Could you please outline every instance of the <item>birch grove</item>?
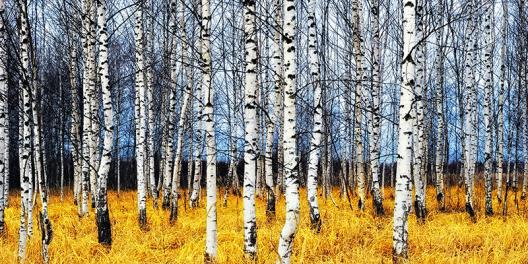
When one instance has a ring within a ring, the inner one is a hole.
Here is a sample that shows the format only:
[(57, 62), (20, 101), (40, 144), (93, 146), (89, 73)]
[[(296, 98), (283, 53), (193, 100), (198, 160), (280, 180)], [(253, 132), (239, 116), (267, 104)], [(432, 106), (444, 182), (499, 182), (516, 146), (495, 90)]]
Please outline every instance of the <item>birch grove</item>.
[[(0, 1), (0, 242), (7, 247), (0, 255), (15, 254), (18, 262), (73, 262), (69, 257), (102, 252), (99, 248), (72, 245), (96, 239), (110, 263), (117, 252), (147, 263), (155, 257), (160, 262), (196, 259), (196, 242), (204, 245), (198, 256), (206, 263), (246, 261), (287, 263), (306, 262), (367, 262), (371, 259), (347, 259), (364, 252), (377, 262), (412, 262), (430, 259), (421, 255), (426, 242), (415, 237), (448, 232), (442, 221), (454, 221), (458, 225), (437, 244), (430, 237), (431, 251), (441, 250), (461, 261), (501, 262), (508, 256), (511, 262), (522, 262), (514, 252), (506, 255), (493, 243), (519, 222), (526, 210), (528, 179), (528, 41), (526, 1), (462, 0), (371, 0), (300, 1), (290, 0), (158, 0)], [(466, 250), (466, 237), (448, 238), (462, 231), (476, 235), (480, 229), (487, 231), (480, 248), (490, 254), (478, 255), (474, 249)], [(146, 248), (121, 252), (121, 247), (134, 245), (132, 233)], [(516, 246), (524, 243), (522, 230), (513, 229)], [(71, 246), (66, 253), (57, 249), (65, 245)], [(69, 228), (76, 231), (74, 235), (62, 233)], [(392, 230), (392, 245), (385, 243)], [(347, 242), (346, 250), (335, 246)], [(8, 242), (15, 237), (16, 249)]]

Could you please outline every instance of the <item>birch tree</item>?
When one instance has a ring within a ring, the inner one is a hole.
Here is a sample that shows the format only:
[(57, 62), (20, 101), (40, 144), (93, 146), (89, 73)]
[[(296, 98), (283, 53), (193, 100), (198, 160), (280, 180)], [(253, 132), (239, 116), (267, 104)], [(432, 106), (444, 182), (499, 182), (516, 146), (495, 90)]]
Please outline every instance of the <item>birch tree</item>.
[(256, 217), (255, 196), (257, 176), (257, 166), (259, 150), (257, 116), (257, 90), (257, 53), (258, 53), (255, 23), (255, 0), (243, 0), (244, 12), (245, 53), (245, 74), (244, 111), (245, 133), (244, 156), (244, 172), (243, 195), (244, 217), (244, 252), (250, 258), (256, 258), (257, 250), (257, 234)]
[(187, 84), (183, 94), (183, 103), (181, 107), (179, 119), (175, 159), (172, 180), (172, 190), (171, 217), (171, 221), (174, 221), (177, 215), (177, 205), (178, 207), (177, 199), (178, 195), (177, 190), (180, 181), (181, 169), (181, 164), (183, 157), (183, 148), (185, 127), (188, 117), (188, 110), (190, 102), (192, 90), (192, 78), (189, 66), (188, 42), (185, 30), (185, 19), (184, 12), (185, 0), (180, 0), (180, 28), (182, 39), (182, 46), (181, 53), (183, 70), (185, 75)]
[(423, 31), (424, 27), (423, 22), (423, 7), (422, 0), (416, 0), (416, 18), (417, 22), (416, 29), (416, 38), (419, 42), (416, 46), (416, 50), (415, 54), (416, 62), (415, 85), (414, 89), (415, 97), (415, 110), (414, 108), (416, 118), (413, 128), (413, 172), (415, 188), (415, 208), (417, 219), (420, 221), (424, 221), (426, 216), (425, 201), (425, 188), (424, 175), (422, 175), (423, 158), (424, 132), (424, 92), (423, 85), (425, 84), (424, 65), (424, 45), (422, 39), (424, 35)]
[[(475, 18), (471, 15), (468, 17), (468, 24), (466, 30), (466, 42), (465, 51), (466, 55), (465, 62), (465, 67), (464, 71), (465, 77), (464, 83), (467, 91), (467, 102), (464, 111), (464, 126), (465, 148), (465, 155), (464, 172), (466, 192), (466, 210), (470, 217), (474, 218), (475, 214), (473, 206), (474, 169), (474, 158), (473, 145), (476, 144), (476, 138), (473, 131), (473, 123), (476, 104), (476, 91), (473, 66), (474, 68), (474, 62), (475, 42), (474, 38), (475, 30)], [(470, 12), (472, 14), (474, 1), (470, 0), (467, 7)]]
[[(190, 199), (190, 207), (197, 207), (199, 202), (200, 197), (200, 193), (202, 174), (202, 160), (203, 146), (204, 116), (203, 89), (202, 85), (198, 84), (196, 88), (195, 95), (196, 93), (197, 112), (196, 131), (198, 131), (196, 134), (196, 140), (194, 158), (194, 165), (193, 188)], [(203, 22), (202, 16), (203, 14), (201, 5), (204, 3), (200, 0), (198, 0), (197, 3), (198, 7), (196, 8), (196, 12), (198, 15), (199, 24)], [(194, 44), (200, 48), (203, 48), (204, 45)], [(199, 38), (198, 43), (203, 42), (203, 38)]]
[(99, 138), (98, 109), (99, 95), (97, 85), (97, 67), (96, 56), (97, 48), (96, 17), (97, 7), (95, 1), (91, 0), (88, 9), (84, 12), (87, 12), (88, 26), (88, 35), (87, 33), (88, 49), (86, 55), (86, 62), (88, 67), (87, 78), (87, 82), (89, 91), (89, 111), (82, 114), (89, 116), (89, 125), (90, 135), (88, 144), (89, 154), (89, 173), (92, 208), (95, 208), (95, 200), (97, 189), (98, 152)]
[[(445, 209), (444, 180), (444, 112), (443, 107), (444, 87), (444, 62), (445, 58), (444, 53), (444, 49), (443, 36), (444, 32), (443, 28), (436, 31), (436, 37), (437, 48), (436, 53), (436, 65), (435, 69), (436, 81), (435, 85), (436, 87), (436, 95), (435, 100), (436, 106), (437, 128), (436, 150), (435, 165), (435, 173), (436, 179), (435, 178), (436, 196), (440, 209)], [(443, 0), (440, 0), (436, 6), (437, 28), (443, 24)]]
[(217, 256), (217, 221), (216, 202), (217, 198), (216, 175), (216, 145), (213, 102), (212, 71), (211, 52), (210, 48), (211, 22), (210, 7), (209, 0), (202, 0), (201, 17), (201, 52), (202, 88), (204, 92), (205, 110), (204, 116), (205, 122), (205, 130), (206, 162), (207, 166), (206, 175), (207, 182), (206, 213), (206, 239), (205, 258), (206, 262), (213, 262)]
[(356, 154), (357, 184), (359, 200), (358, 203), (358, 207), (363, 211), (365, 204), (365, 165), (363, 149), (362, 124), (363, 124), (362, 119), (361, 104), (364, 97), (363, 94), (363, 90), (366, 84), (366, 63), (364, 53), (364, 40), (361, 32), (362, 8), (362, 4), (361, 0), (352, 0), (353, 30), (353, 34), (354, 55), (356, 63), (355, 99), (354, 111), (355, 117), (354, 127)]
[(146, 210), (146, 196), (147, 182), (145, 172), (145, 135), (147, 123), (145, 101), (146, 95), (144, 77), (144, 67), (143, 24), (143, 1), (138, 1), (136, 4), (134, 33), (135, 35), (135, 53), (136, 61), (135, 86), (136, 90), (135, 101), (136, 142), (137, 183), (138, 195), (139, 224), (141, 228), (146, 228), (147, 221)]
[(90, 103), (92, 90), (89, 83), (91, 70), (90, 63), (91, 38), (90, 34), (91, 20), (90, 10), (93, 3), (91, 0), (84, 0), (82, 16), (83, 16), (82, 31), (83, 52), (84, 58), (84, 72), (82, 85), (83, 95), (83, 107), (82, 130), (82, 196), (80, 210), (80, 216), (83, 217), (88, 215), (88, 199), (90, 184), (90, 164), (91, 158), (90, 145), (90, 141), (93, 136), (91, 128)]
[(508, 21), (509, 14), (508, 9), (508, 1), (504, 1), (502, 5), (503, 5), (502, 33), (502, 39), (500, 55), (500, 82), (498, 96), (498, 105), (497, 109), (498, 113), (497, 130), (497, 175), (496, 179), (497, 183), (497, 200), (500, 205), (502, 201), (502, 196), (503, 162), (505, 158), (504, 147), (504, 94), (506, 82), (506, 61), (507, 43)]
[(380, 187), (379, 161), (380, 157), (380, 139), (381, 127), (380, 108), (381, 86), (381, 74), (380, 70), (381, 64), (380, 39), (379, 17), (380, 7), (379, 0), (374, 0), (371, 4), (371, 13), (373, 36), (372, 80), (372, 97), (371, 116), (372, 114), (371, 123), (372, 131), (370, 140), (372, 145), (371, 150), (371, 162), (372, 184), (372, 197), (375, 211), (377, 215), (383, 215), (384, 213), (380, 188), (384, 188), (382, 184)]
[[(167, 145), (165, 149), (165, 163), (163, 175), (163, 196), (162, 207), (165, 209), (169, 208), (171, 201), (171, 183), (174, 160), (173, 159), (173, 146), (174, 138), (172, 134), (174, 130), (176, 99), (176, 92), (177, 74), (176, 63), (177, 61), (176, 44), (177, 37), (173, 35), (171, 44), (172, 46), (172, 51), (170, 55), (170, 93), (169, 98), (168, 121), (167, 120), (168, 126), (165, 135), (167, 138)], [(177, 0), (171, 0), (170, 5), (170, 28), (172, 32), (176, 32), (177, 6)]]
[(31, 95), (32, 79), (30, 69), (30, 37), (27, 4), (27, 0), (18, 0), (17, 3), (19, 10), (19, 25), (18, 32), (20, 40), (20, 50), (19, 54), (21, 63), (20, 69), (21, 73), (20, 84), (19, 86), (22, 97), (23, 112), (21, 116), (22, 124), (22, 138), (20, 154), (20, 172), (21, 194), (20, 225), (19, 232), (18, 255), (19, 260), (24, 261), (26, 254), (27, 242), (30, 231), (30, 218), (32, 203), (31, 199), (32, 193), (32, 172), (31, 131), (31, 127), (32, 107), (30, 93)]
[(317, 181), (320, 147), (323, 131), (323, 111), (322, 90), (319, 72), (319, 57), (317, 43), (317, 28), (315, 13), (316, 0), (308, 0), (308, 42), (309, 64), (311, 80), (314, 91), (314, 115), (312, 135), (310, 146), (310, 153), (308, 169), (307, 189), (307, 193), (310, 211), (311, 227), (319, 233), (321, 226), (321, 220), (319, 212), (319, 207), (317, 197)]
[[(155, 141), (154, 136), (155, 122), (154, 109), (155, 105), (154, 98), (155, 81), (154, 76), (155, 56), (154, 51), (154, 43), (155, 39), (154, 30), (154, 16), (150, 16), (145, 37), (144, 45), (146, 66), (145, 80), (146, 92), (145, 107), (147, 122), (147, 131), (146, 140), (147, 150), (146, 159), (148, 166), (146, 170), (150, 194), (152, 197), (153, 203), (153, 207), (157, 209), (158, 203), (158, 195), (155, 174)], [(149, 7), (149, 11), (153, 11), (153, 2), (152, 0), (148, 2)]]
[(107, 179), (110, 168), (113, 146), (113, 135), (114, 131), (113, 116), (111, 96), (111, 90), (109, 80), (108, 51), (108, 41), (106, 21), (106, 0), (97, 0), (97, 21), (99, 33), (99, 76), (102, 89), (104, 120), (104, 131), (103, 150), (100, 165), (98, 169), (98, 187), (96, 201), (96, 219), (98, 230), (98, 242), (105, 245), (111, 245), (112, 241), (111, 234), (111, 226), (107, 201)]
[(0, 235), (3, 235), (5, 231), (5, 224), (4, 213), (6, 206), (6, 197), (9, 195), (8, 190), (5, 186), (7, 181), (9, 181), (9, 168), (6, 163), (9, 158), (9, 142), (6, 137), (9, 133), (8, 100), (7, 61), (7, 53), (6, 48), (7, 40), (6, 27), (4, 23), (5, 11), (5, 0), (0, 0), (0, 76)]
[(486, 138), (485, 144), (484, 157), (485, 172), (484, 176), (485, 180), (485, 209), (486, 215), (493, 215), (492, 200), (492, 156), (491, 150), (492, 146), (492, 123), (490, 119), (491, 117), (491, 108), (493, 89), (493, 82), (492, 78), (493, 74), (493, 66), (492, 62), (493, 46), (492, 23), (492, 19), (494, 12), (494, 1), (493, 1), (485, 6), (484, 22), (483, 24), (485, 36), (484, 43), (484, 66), (485, 70), (484, 75), (485, 86), (484, 93), (484, 122)]
[(413, 123), (416, 117), (413, 115), (412, 106), (415, 99), (413, 95), (413, 91), (415, 84), (415, 68), (416, 64), (413, 49), (417, 42), (416, 35), (416, 0), (402, 0), (403, 10), (403, 54), (401, 67), (402, 81), (400, 87), (399, 132), (398, 133), (398, 154), (396, 176), (393, 234), (393, 259), (408, 258), (408, 216), (410, 209), (410, 203), (412, 188), (411, 178), (412, 146), (412, 135)]
[(284, 179), (283, 168), (284, 159), (283, 136), (283, 126), (284, 106), (283, 101), (284, 73), (282, 59), (283, 61), (282, 38), (282, 30), (283, 26), (282, 15), (282, 9), (281, 0), (274, 0), (275, 17), (274, 22), (275, 29), (273, 43), (273, 54), (272, 56), (273, 64), (275, 96), (275, 103), (274, 107), (275, 121), (276, 128), (278, 135), (277, 157), (278, 163), (277, 181), (275, 194), (278, 195), (283, 192)]
[(285, 0), (283, 5), (284, 23), (283, 43), (284, 51), (284, 74), (285, 78), (284, 93), (284, 108), (283, 129), (285, 189), (286, 209), (286, 217), (284, 226), (281, 232), (278, 247), (278, 252), (281, 263), (290, 264), (293, 244), (300, 219), (300, 210), (299, 191), (297, 169), (298, 165), (296, 124), (296, 108), (295, 104), (296, 98), (296, 76), (297, 72), (296, 57), (296, 44), (295, 40), (296, 30), (296, 9), (294, 0)]

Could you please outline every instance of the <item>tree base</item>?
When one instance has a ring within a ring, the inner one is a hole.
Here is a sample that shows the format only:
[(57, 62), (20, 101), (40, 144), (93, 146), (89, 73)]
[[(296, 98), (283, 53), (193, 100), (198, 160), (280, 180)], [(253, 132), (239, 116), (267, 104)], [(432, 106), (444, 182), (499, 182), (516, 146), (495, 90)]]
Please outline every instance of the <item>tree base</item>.
[(358, 201), (358, 207), (360, 210), (364, 210), (364, 203), (360, 198)]
[(314, 213), (312, 208), (310, 208), (310, 213), (311, 229), (316, 233), (320, 233), (322, 224), (322, 221), (319, 214)]
[(393, 264), (403, 263), (407, 263), (409, 262), (408, 259), (407, 252), (404, 252), (400, 254), (393, 252)]
[(111, 225), (109, 217), (109, 213), (108, 209), (98, 208), (97, 211), (96, 216), (96, 220), (98, 231), (98, 242), (103, 245), (106, 246), (110, 247), (112, 243), (111, 229)]
[(204, 263), (208, 264), (212, 263), (216, 263), (216, 258), (212, 256), (207, 253), (205, 253), (204, 256)]
[(251, 262), (252, 262), (256, 263), (257, 259), (258, 259), (257, 254), (256, 252), (252, 252), (244, 251), (244, 257)]
[(424, 205), (424, 204), (417, 200), (415, 200), (415, 211), (417, 219), (420, 223), (425, 223), (426, 218), (427, 214), (427, 211)]
[(472, 205), (470, 203), (466, 203), (465, 210), (466, 208), (466, 211), (474, 223), (475, 221), (476, 223), (476, 215)]
[(275, 218), (276, 210), (275, 204), (276, 200), (275, 195), (272, 189), (270, 187), (268, 190), (268, 194), (266, 211), (266, 215), (269, 221), (269, 219), (271, 219)]
[(172, 224), (176, 223), (178, 216), (178, 209), (177, 205), (171, 204), (170, 211), (170, 221), (169, 219), (170, 224)]
[(139, 211), (138, 222), (141, 230), (146, 231), (147, 229), (147, 222), (146, 209), (140, 209)]

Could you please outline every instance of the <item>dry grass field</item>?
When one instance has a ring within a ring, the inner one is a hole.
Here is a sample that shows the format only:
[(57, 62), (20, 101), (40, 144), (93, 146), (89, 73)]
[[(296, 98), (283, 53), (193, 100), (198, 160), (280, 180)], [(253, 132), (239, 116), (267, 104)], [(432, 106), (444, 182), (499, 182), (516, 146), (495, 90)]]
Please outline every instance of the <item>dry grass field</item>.
[[(149, 205), (148, 217), (149, 231), (141, 231), (137, 225), (136, 202), (136, 191), (123, 192), (119, 198), (115, 192), (109, 193), (110, 213), (112, 221), (113, 245), (111, 250), (98, 245), (93, 210), (88, 218), (82, 219), (78, 217), (70, 194), (61, 203), (57, 195), (52, 196), (49, 210), (54, 232), (50, 250), (51, 263), (203, 263), (205, 220), (203, 207), (195, 210), (184, 209), (182, 203), (177, 224), (171, 226), (168, 222), (168, 213), (161, 210), (155, 210)], [(425, 224), (418, 224), (412, 215), (410, 219), (410, 263), (528, 263), (528, 215), (523, 200), (516, 209), (511, 199), (510, 215), (506, 218), (499, 215), (489, 218), (483, 216), (483, 190), (479, 187), (476, 193), (478, 214), (478, 221), (474, 224), (463, 211), (463, 189), (453, 188), (447, 193), (449, 212), (437, 212), (433, 188), (428, 191), (429, 215)], [(355, 207), (351, 210), (347, 201), (342, 201), (338, 194), (334, 194), (335, 204), (330, 201), (320, 200), (323, 225), (320, 235), (310, 231), (306, 202), (302, 202), (301, 225), (295, 241), (293, 263), (390, 263), (392, 240), (392, 192), (386, 189), (385, 217), (377, 218), (373, 216), (370, 203), (365, 212), (361, 212)], [(218, 232), (219, 252), (218, 263), (243, 263), (243, 227), (241, 198), (230, 197), (227, 207), (218, 206)], [(259, 198), (257, 205), (258, 228), (258, 263), (274, 263), (276, 259), (276, 245), (284, 218), (284, 199), (278, 201), (278, 214), (275, 220), (267, 221), (265, 214), (265, 201)], [(6, 213), (7, 234), (0, 239), (0, 263), (16, 263), (19, 216), (19, 196), (11, 196), (11, 204)], [(35, 229), (35, 236), (29, 241), (27, 263), (40, 263), (39, 231)]]

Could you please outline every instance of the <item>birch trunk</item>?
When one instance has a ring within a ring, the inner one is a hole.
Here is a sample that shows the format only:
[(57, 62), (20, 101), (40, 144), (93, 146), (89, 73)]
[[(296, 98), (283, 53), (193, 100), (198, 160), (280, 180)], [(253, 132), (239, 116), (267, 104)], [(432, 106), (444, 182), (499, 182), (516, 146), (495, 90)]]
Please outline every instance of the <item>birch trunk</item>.
[(143, 5), (142, 0), (135, 4), (137, 9), (135, 12), (135, 25), (134, 29), (135, 37), (135, 45), (136, 69), (135, 82), (136, 94), (135, 98), (136, 134), (136, 148), (137, 176), (138, 206), (139, 214), (138, 220), (141, 228), (146, 228), (147, 221), (146, 210), (146, 193), (147, 185), (145, 171), (145, 135), (147, 122), (146, 117), (145, 96), (144, 67), (143, 24)]
[(183, 149), (185, 126), (188, 119), (188, 112), (192, 91), (192, 74), (189, 67), (189, 56), (187, 43), (188, 41), (186, 36), (184, 11), (185, 1), (181, 0), (180, 7), (180, 27), (182, 38), (182, 64), (187, 83), (183, 96), (183, 103), (181, 109), (178, 126), (176, 150), (172, 182), (171, 222), (175, 221), (177, 217), (177, 206), (178, 192), (177, 187), (179, 187), (181, 174), (181, 170), (183, 155)]
[(110, 168), (112, 154), (114, 126), (113, 121), (113, 114), (111, 96), (111, 90), (109, 82), (108, 49), (108, 41), (106, 21), (106, 0), (97, 0), (97, 21), (99, 33), (99, 76), (102, 90), (104, 119), (104, 128), (103, 133), (104, 137), (103, 144), (103, 150), (100, 165), (98, 169), (98, 187), (96, 201), (96, 219), (98, 230), (98, 239), (99, 243), (110, 246), (112, 242), (111, 229), (107, 199), (107, 181)]
[(485, 5), (486, 9), (484, 17), (484, 31), (485, 35), (484, 48), (484, 66), (485, 70), (484, 75), (485, 86), (484, 93), (485, 91), (484, 100), (484, 119), (485, 133), (486, 137), (484, 155), (485, 175), (485, 207), (486, 215), (493, 215), (492, 200), (492, 156), (492, 132), (491, 111), (491, 105), (493, 93), (493, 66), (492, 61), (493, 47), (492, 24), (494, 4), (492, 0), (491, 4)]
[[(195, 92), (197, 99), (197, 113), (196, 140), (194, 158), (195, 159), (194, 164), (193, 190), (190, 199), (190, 204), (191, 208), (199, 205), (201, 194), (201, 181), (203, 172), (202, 169), (202, 159), (204, 139), (203, 133), (204, 131), (204, 117), (203, 113), (204, 109), (204, 105), (203, 101), (204, 99), (202, 85), (199, 83), (196, 87), (196, 92)], [(196, 13), (198, 14), (198, 18), (199, 24), (203, 22), (201, 18), (203, 14), (202, 13), (202, 6), (203, 2), (200, 0), (198, 0), (196, 4)], [(195, 44), (199, 49), (201, 55), (203, 46), (199, 44), (204, 40), (200, 37)]]
[(88, 114), (90, 118), (90, 131), (91, 135), (89, 138), (89, 143), (90, 156), (89, 163), (90, 185), (92, 208), (95, 208), (96, 195), (97, 191), (98, 150), (99, 142), (99, 137), (98, 112), (99, 108), (98, 105), (99, 94), (97, 86), (97, 75), (96, 54), (97, 50), (96, 46), (97, 42), (96, 25), (96, 14), (97, 10), (96, 3), (92, 0), (88, 11), (89, 28), (88, 41), (89, 42), (87, 59), (88, 67), (88, 83), (90, 91), (90, 106)]
[(421, 221), (425, 221), (426, 214), (424, 185), (425, 187), (424, 175), (421, 173), (422, 169), (424, 155), (423, 151), (424, 139), (424, 105), (423, 101), (424, 93), (423, 85), (425, 84), (424, 65), (424, 43), (426, 42), (421, 41), (424, 36), (423, 31), (423, 11), (422, 0), (416, 0), (416, 18), (417, 22), (416, 29), (416, 40), (420, 41), (416, 47), (416, 62), (415, 85), (414, 89), (415, 97), (415, 109), (414, 109), (416, 117), (413, 129), (413, 154), (414, 156), (413, 169), (415, 189), (415, 208), (417, 220)]
[[(528, 184), (527, 179), (528, 181), (528, 138), (527, 134), (528, 130), (528, 100), (526, 100), (528, 93), (527, 82), (527, 78), (528, 72), (526, 60), (527, 59), (526, 52), (528, 52), (527, 47), (528, 43), (526, 39), (526, 21), (525, 23), (526, 15), (525, 0), (521, 0), (519, 3), (519, 24), (520, 30), (518, 34), (520, 39), (518, 46), (519, 50), (520, 48), (519, 55), (519, 87), (521, 87), (521, 92), (524, 99), (524, 105), (520, 108), (524, 110), (522, 114), (523, 115), (522, 119), (524, 123), (523, 127), (524, 143), (524, 158), (523, 162), (525, 167), (523, 177), (521, 199), (524, 200), (526, 199), (526, 191)], [(517, 192), (517, 187), (515, 190), (515, 201), (518, 209)]]
[[(443, 45), (443, 36), (444, 30), (442, 28), (436, 32), (436, 41), (437, 45), (436, 58), (436, 84), (435, 82), (436, 90), (436, 95), (435, 100), (436, 106), (437, 128), (436, 150), (435, 165), (435, 172), (436, 178), (435, 182), (436, 192), (436, 198), (440, 209), (444, 211), (445, 207), (444, 180), (444, 117), (443, 113), (444, 81), (444, 61), (445, 59)], [(443, 24), (443, 10), (444, 6), (442, 0), (437, 4), (437, 28)]]
[[(467, 100), (464, 111), (465, 115), (464, 126), (465, 148), (465, 160), (464, 171), (466, 194), (466, 210), (470, 217), (474, 219), (475, 215), (473, 204), (474, 167), (473, 142), (474, 135), (473, 126), (474, 112), (476, 93), (475, 81), (473, 68), (475, 63), (474, 62), (475, 42), (474, 40), (475, 20), (472, 14), (468, 19), (468, 25), (466, 31), (466, 48), (465, 75), (465, 79), (464, 81), (467, 93)], [(474, 2), (472, 0), (468, 2), (468, 9), (471, 14)]]
[(31, 192), (32, 164), (31, 160), (32, 156), (31, 147), (31, 99), (30, 97), (32, 82), (29, 69), (29, 56), (30, 40), (29, 23), (27, 17), (27, 0), (17, 0), (19, 11), (19, 25), (20, 51), (19, 55), (21, 63), (21, 71), (20, 86), (22, 97), (23, 112), (21, 116), (22, 123), (22, 141), (20, 153), (20, 169), (21, 197), (21, 207), (19, 235), (18, 257), (21, 262), (25, 259), (29, 227), (29, 218), (31, 203)]
[[(116, 175), (115, 175), (117, 179), (117, 197), (120, 197), (120, 193), (121, 187), (120, 183), (121, 179), (121, 175), (120, 166), (121, 166), (120, 159), (121, 150), (120, 145), (120, 121), (121, 99), (121, 92), (119, 89), (117, 93), (116, 103), (115, 116), (115, 133), (116, 141), (115, 145), (116, 157)], [(118, 90), (120, 87), (118, 85)]]
[(402, 0), (403, 8), (403, 48), (402, 67), (401, 71), (402, 77), (402, 82), (400, 88), (399, 130), (398, 135), (398, 155), (396, 173), (395, 200), (393, 231), (393, 257), (394, 261), (408, 257), (408, 216), (410, 209), (410, 201), (412, 190), (411, 176), (412, 148), (412, 139), (413, 123), (416, 117), (413, 115), (412, 106), (415, 99), (412, 92), (415, 84), (415, 60), (413, 52), (413, 47), (417, 44), (416, 35), (416, 12), (415, 8), (416, 4), (416, 0)]
[(294, 0), (285, 0), (283, 5), (284, 19), (285, 23), (284, 25), (283, 44), (285, 52), (284, 57), (285, 94), (284, 99), (284, 116), (283, 120), (284, 157), (285, 191), (286, 207), (286, 216), (285, 223), (280, 236), (278, 247), (278, 251), (280, 262), (286, 264), (290, 263), (293, 245), (293, 241), (295, 237), (300, 219), (300, 207), (298, 177), (297, 173), (298, 165), (296, 134), (296, 108), (295, 104), (296, 98), (296, 73), (297, 75), (295, 36), (296, 34), (296, 9)]
[(201, 40), (202, 86), (204, 91), (205, 109), (205, 133), (206, 155), (207, 168), (206, 172), (207, 180), (206, 211), (206, 239), (205, 258), (206, 262), (214, 262), (217, 256), (217, 249), (218, 245), (217, 236), (217, 220), (216, 203), (217, 197), (216, 174), (216, 146), (214, 116), (213, 99), (214, 94), (212, 84), (212, 68), (210, 44), (211, 24), (210, 5), (208, 0), (202, 0), (201, 19)]
[(500, 61), (500, 81), (498, 97), (498, 109), (497, 140), (497, 179), (496, 177), (497, 185), (497, 200), (500, 205), (502, 201), (503, 169), (503, 163), (505, 158), (504, 147), (504, 94), (506, 82), (506, 64), (507, 56), (506, 58), (507, 46), (508, 18), (509, 18), (508, 5), (508, 1), (504, 1), (503, 4), (502, 36), (501, 56)]
[[(4, 235), (5, 231), (5, 224), (4, 213), (6, 206), (6, 198), (9, 194), (5, 186), (7, 181), (9, 181), (9, 168), (6, 163), (9, 158), (9, 146), (8, 135), (9, 131), (8, 100), (8, 91), (7, 68), (7, 52), (4, 48), (0, 48), (0, 236)], [(7, 47), (6, 28), (4, 24), (5, 8), (5, 0), (0, 0), (0, 47)]]
[(82, 196), (79, 216), (83, 217), (88, 215), (88, 196), (90, 180), (90, 138), (92, 137), (90, 121), (90, 106), (91, 90), (89, 84), (89, 77), (90, 69), (88, 61), (90, 47), (90, 29), (89, 31), (90, 23), (90, 13), (92, 2), (91, 0), (84, 0), (83, 9), (83, 16), (82, 37), (84, 61), (84, 72), (82, 85), (83, 95), (82, 134)]
[(78, 204), (79, 216), (81, 213), (81, 196), (82, 185), (81, 187), (82, 178), (81, 143), (81, 132), (82, 128), (81, 125), (80, 108), (81, 104), (79, 96), (79, 90), (77, 84), (77, 47), (70, 33), (70, 43), (69, 63), (70, 73), (69, 78), (71, 90), (72, 110), (70, 134), (70, 142), (72, 146), (71, 154), (73, 165), (73, 200), (76, 206)]
[(244, 251), (246, 256), (252, 259), (256, 258), (257, 250), (257, 234), (255, 201), (257, 176), (257, 166), (259, 150), (257, 114), (258, 105), (257, 100), (258, 89), (257, 84), (257, 53), (258, 53), (255, 23), (256, 16), (255, 11), (255, 0), (247, 0), (243, 1), (244, 9), (245, 57), (245, 67), (246, 71), (245, 75), (244, 110), (245, 134), (244, 155), (244, 171), (243, 194), (244, 220)]
[(384, 187), (380, 183), (379, 165), (380, 157), (381, 126), (380, 111), (381, 84), (380, 67), (381, 60), (380, 45), (379, 12), (380, 5), (379, 0), (374, 0), (372, 3), (371, 9), (373, 37), (372, 80), (372, 102), (371, 113), (372, 117), (371, 119), (372, 133), (370, 139), (372, 143), (371, 152), (372, 193), (374, 209), (377, 215), (383, 215), (384, 213), (380, 188)]
[(364, 53), (364, 42), (361, 31), (362, 9), (362, 5), (361, 0), (353, 0), (352, 3), (353, 23), (354, 39), (353, 41), (355, 54), (354, 55), (356, 62), (356, 73), (354, 114), (355, 116), (355, 139), (357, 171), (357, 184), (359, 200), (358, 201), (358, 206), (362, 211), (365, 206), (365, 167), (362, 132), (362, 118), (361, 105), (364, 97), (363, 94), (363, 90), (366, 84), (366, 63)]
[(284, 152), (283, 147), (283, 118), (284, 114), (283, 107), (283, 91), (284, 81), (283, 66), (282, 62), (283, 58), (283, 53), (281, 40), (282, 34), (281, 30), (283, 26), (282, 15), (281, 0), (274, 0), (275, 19), (274, 24), (276, 29), (274, 34), (273, 49), (273, 62), (275, 97), (274, 114), (275, 112), (275, 123), (279, 137), (277, 149), (278, 168), (277, 175), (277, 180), (275, 194), (280, 195), (284, 190), (284, 174), (283, 167), (284, 167), (283, 160), (284, 162), (283, 156)]
[(60, 165), (59, 166), (60, 188), (60, 200), (62, 203), (64, 196), (64, 113), (64, 109), (63, 100), (64, 96), (63, 92), (62, 81), (60, 74), (59, 76), (59, 103), (60, 107), (59, 120), (59, 161)]
[[(166, 134), (167, 140), (167, 145), (165, 149), (165, 163), (163, 177), (163, 195), (162, 208), (167, 209), (170, 207), (171, 201), (171, 180), (172, 172), (174, 167), (173, 152), (174, 137), (173, 135), (176, 110), (176, 94), (177, 74), (176, 63), (177, 61), (176, 44), (177, 37), (173, 36), (172, 41), (172, 51), (170, 55), (170, 91), (169, 100), (168, 121), (168, 126)], [(170, 27), (173, 33), (176, 31), (177, 7), (177, 0), (171, 0), (170, 5)]]
[[(147, 137), (146, 142), (148, 146), (147, 151), (148, 169), (145, 171), (147, 172), (150, 185), (150, 191), (153, 201), (153, 207), (158, 208), (158, 195), (155, 174), (155, 141), (154, 137), (155, 121), (154, 110), (155, 106), (154, 97), (155, 82), (154, 77), (154, 41), (155, 37), (154, 32), (154, 19), (151, 17), (149, 26), (146, 37), (145, 45), (147, 66), (146, 73), (146, 85), (147, 89), (146, 96), (146, 107), (148, 121), (147, 128)], [(152, 6), (152, 1), (150, 3)]]
[(310, 145), (308, 170), (307, 189), (307, 198), (309, 203), (311, 227), (317, 232), (319, 232), (321, 228), (321, 221), (317, 197), (317, 180), (321, 141), (323, 134), (323, 111), (322, 90), (320, 79), (320, 72), (319, 57), (317, 41), (317, 29), (315, 9), (316, 5), (316, 0), (308, 0), (308, 39), (309, 67), (312, 85), (314, 92), (314, 112), (312, 136)]

